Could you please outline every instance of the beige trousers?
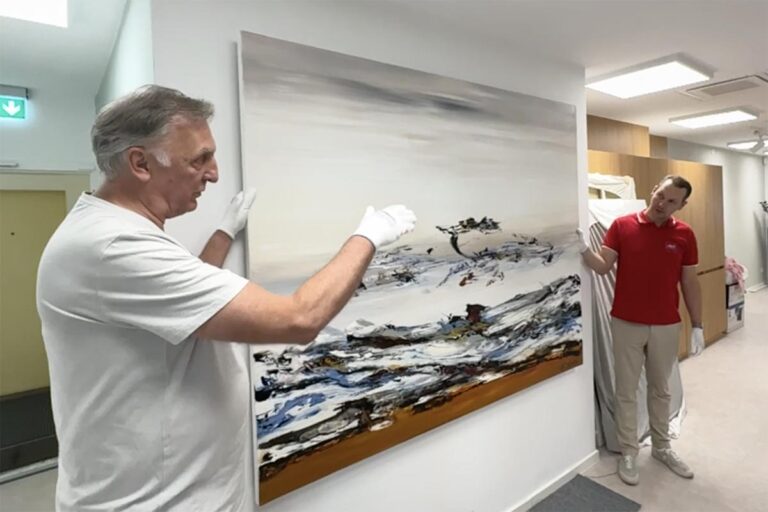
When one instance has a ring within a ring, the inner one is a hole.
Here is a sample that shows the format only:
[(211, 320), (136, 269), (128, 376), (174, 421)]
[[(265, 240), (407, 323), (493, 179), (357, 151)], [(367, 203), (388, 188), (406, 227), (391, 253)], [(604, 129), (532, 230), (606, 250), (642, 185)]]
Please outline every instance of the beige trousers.
[(652, 443), (655, 448), (670, 448), (669, 426), (671, 397), (669, 387), (669, 380), (677, 355), (680, 323), (668, 325), (648, 325), (628, 322), (612, 317), (611, 322), (615, 368), (616, 421), (618, 442), (623, 455), (637, 455), (639, 447), (637, 428), (637, 402), (636, 395), (641, 371), (644, 363), (646, 368), (647, 392), (647, 402)]

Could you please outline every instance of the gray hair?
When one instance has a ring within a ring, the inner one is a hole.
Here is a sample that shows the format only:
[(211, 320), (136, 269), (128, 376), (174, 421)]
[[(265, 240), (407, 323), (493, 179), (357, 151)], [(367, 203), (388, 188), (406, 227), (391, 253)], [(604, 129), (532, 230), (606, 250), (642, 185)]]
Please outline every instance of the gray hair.
[[(114, 179), (124, 162), (124, 152), (131, 147), (148, 145), (166, 134), (170, 125), (179, 119), (192, 120), (210, 120), (215, 110), (209, 101), (191, 98), (176, 90), (156, 85), (145, 85), (131, 93), (112, 102), (100, 111), (91, 130), (92, 148), (99, 168), (105, 175), (107, 179)], [(163, 153), (155, 155), (165, 166), (170, 164), (169, 157)]]

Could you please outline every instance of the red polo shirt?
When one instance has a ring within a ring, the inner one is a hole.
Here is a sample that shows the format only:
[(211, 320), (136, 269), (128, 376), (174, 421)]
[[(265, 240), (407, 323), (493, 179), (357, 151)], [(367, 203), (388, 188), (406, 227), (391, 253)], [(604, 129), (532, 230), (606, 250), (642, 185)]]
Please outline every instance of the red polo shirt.
[(611, 313), (614, 317), (630, 322), (654, 325), (665, 325), (677, 323), (680, 319), (678, 308), (679, 301), (678, 284), (681, 278), (683, 266), (694, 266), (698, 264), (698, 254), (695, 236), (690, 226), (672, 216), (663, 226), (658, 226), (648, 219), (644, 212), (639, 212), (617, 218), (610, 227), (602, 244), (618, 254), (615, 294)]

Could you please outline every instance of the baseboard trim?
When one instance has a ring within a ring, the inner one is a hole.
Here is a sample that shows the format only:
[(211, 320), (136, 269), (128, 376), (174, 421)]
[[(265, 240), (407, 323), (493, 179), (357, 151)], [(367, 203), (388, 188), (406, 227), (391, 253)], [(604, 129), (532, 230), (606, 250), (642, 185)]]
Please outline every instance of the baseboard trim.
[(549, 483), (541, 487), (526, 499), (509, 509), (508, 512), (526, 512), (554, 492), (571, 479), (582, 471), (596, 464), (599, 460), (599, 454), (598, 450), (594, 450), (580, 461), (564, 472), (558, 477)]
[(58, 441), (55, 435), (53, 435), (27, 441), (11, 446), (0, 448), (0, 472), (4, 473), (19, 468), (31, 465), (41, 461), (49, 460), (58, 456)]
[(747, 291), (751, 293), (759, 291), (767, 287), (768, 287), (768, 283), (759, 283), (761, 284), (754, 285), (747, 288)]
[(58, 458), (53, 458), (9, 471), (0, 473), (0, 484), (2, 484), (39, 473), (45, 471), (56, 468), (58, 464)]

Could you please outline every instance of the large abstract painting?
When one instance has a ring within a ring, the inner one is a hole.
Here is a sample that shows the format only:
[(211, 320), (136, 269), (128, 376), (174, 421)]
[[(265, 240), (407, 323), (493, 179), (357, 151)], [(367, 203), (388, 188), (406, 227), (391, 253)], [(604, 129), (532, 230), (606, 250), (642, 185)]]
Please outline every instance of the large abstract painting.
[(419, 216), (416, 230), (377, 253), (352, 301), (309, 346), (273, 345), (254, 347), (251, 352), (255, 456), (261, 504), (380, 451), (580, 364), (582, 355), (579, 262), (574, 233), (577, 223), (576, 122), (574, 106), (252, 34), (241, 34), (241, 109), (244, 185), (258, 188), (259, 194), (248, 225), (248, 264), (250, 278), (273, 292), (289, 294), (327, 262), (353, 232), (368, 205), (405, 204)]

